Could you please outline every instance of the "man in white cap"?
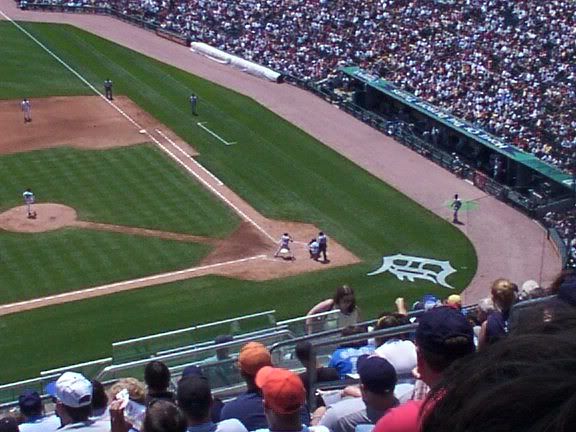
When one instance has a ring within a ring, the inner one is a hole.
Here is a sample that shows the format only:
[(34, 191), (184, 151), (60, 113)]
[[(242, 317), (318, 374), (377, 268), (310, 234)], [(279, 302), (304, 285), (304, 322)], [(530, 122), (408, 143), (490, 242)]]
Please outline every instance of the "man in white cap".
[(91, 401), (92, 403), (92, 383), (82, 375), (74, 372), (65, 372), (55, 383), (53, 396), (57, 399), (55, 408), (56, 414), (60, 419), (62, 426), (58, 431), (68, 430), (98, 432), (109, 432), (110, 428), (109, 422), (94, 421), (89, 419), (92, 412)]

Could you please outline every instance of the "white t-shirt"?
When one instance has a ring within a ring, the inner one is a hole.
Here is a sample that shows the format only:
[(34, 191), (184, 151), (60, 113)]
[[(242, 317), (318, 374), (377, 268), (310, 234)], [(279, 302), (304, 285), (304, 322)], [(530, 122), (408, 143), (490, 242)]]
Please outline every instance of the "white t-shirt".
[(27, 422), (23, 423), (19, 425), (19, 432), (44, 432), (55, 431), (61, 426), (61, 422), (59, 417), (55, 415), (48, 416), (44, 416), (40, 418)]
[(389, 361), (394, 367), (398, 375), (405, 374), (409, 374), (417, 366), (416, 347), (412, 341), (395, 339), (387, 341), (375, 350), (375, 353), (379, 356)]

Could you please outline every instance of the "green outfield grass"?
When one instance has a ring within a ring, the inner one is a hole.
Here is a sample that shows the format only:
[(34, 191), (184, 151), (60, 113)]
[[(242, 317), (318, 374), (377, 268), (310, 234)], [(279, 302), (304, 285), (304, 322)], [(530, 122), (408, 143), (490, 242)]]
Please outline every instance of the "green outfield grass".
[[(380, 266), (382, 256), (399, 253), (449, 260), (458, 272), (447, 280), (460, 290), (468, 284), (476, 270), (476, 257), (472, 246), (460, 231), (250, 99), (71, 27), (41, 24), (25, 24), (26, 28), (98, 88), (108, 76), (115, 82), (115, 92), (125, 94), (193, 145), (200, 153), (199, 161), (266, 216), (314, 223), (363, 259), (363, 264), (275, 281), (257, 283), (206, 277), (159, 287), (155, 287), (0, 318), (3, 335), (0, 345), (6, 367), (0, 369), (0, 382), (25, 377), (47, 368), (109, 355), (109, 343), (115, 340), (275, 307), (284, 318), (304, 313), (315, 302), (331, 295), (337, 284), (348, 283), (355, 286), (365, 318), (390, 308), (396, 295), (412, 299), (428, 291), (445, 296), (449, 291), (427, 282), (400, 282), (390, 274), (368, 277), (365, 273)], [(0, 22), (0, 58), (9, 58), (0, 81), (0, 99), (90, 93), (83, 84), (9, 24)], [(239, 142), (234, 146), (225, 146), (197, 127), (194, 121), (202, 121), (226, 139)], [(199, 118), (190, 117), (187, 98), (191, 91), (199, 95)], [(123, 215), (142, 224), (168, 223), (146, 215)], [(85, 202), (87, 218), (106, 217), (106, 211)], [(171, 177), (179, 168), (173, 165), (157, 171)], [(37, 340), (43, 340), (42, 354), (35, 353)], [(183, 230), (198, 229), (194, 222), (186, 222)], [(189, 179), (191, 194), (198, 195), (194, 181)], [(59, 200), (68, 195), (63, 187)]]

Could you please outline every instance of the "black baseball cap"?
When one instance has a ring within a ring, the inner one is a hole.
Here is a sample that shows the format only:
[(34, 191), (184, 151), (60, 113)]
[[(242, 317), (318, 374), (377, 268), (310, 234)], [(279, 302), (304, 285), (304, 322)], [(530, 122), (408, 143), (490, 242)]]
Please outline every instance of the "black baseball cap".
[[(427, 311), (420, 317), (416, 333), (416, 344), (420, 347), (430, 352), (442, 355), (455, 356), (465, 355), (475, 351), (474, 336), (472, 325), (468, 321), (458, 310), (450, 307), (443, 306), (434, 308)], [(462, 338), (462, 343), (455, 344), (450, 341), (456, 338)]]

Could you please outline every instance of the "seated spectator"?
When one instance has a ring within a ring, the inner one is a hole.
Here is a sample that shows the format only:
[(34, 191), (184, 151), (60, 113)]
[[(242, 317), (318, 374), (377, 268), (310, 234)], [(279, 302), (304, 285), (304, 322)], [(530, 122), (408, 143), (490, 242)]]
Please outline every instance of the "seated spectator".
[[(375, 353), (379, 356), (389, 361), (394, 367), (397, 374), (405, 377), (411, 374), (417, 363), (416, 347), (412, 341), (408, 340), (408, 334), (388, 337), (375, 337), (376, 347)], [(397, 313), (391, 314), (385, 313), (379, 317), (374, 327), (374, 331), (388, 328), (392, 328), (410, 324), (408, 317)]]
[(460, 310), (462, 309), (462, 303), (461, 296), (456, 294), (454, 294), (449, 296), (446, 300), (446, 306), (447, 306)]
[[(296, 344), (295, 351), (296, 356), (305, 368), (316, 367), (316, 383), (330, 382), (339, 380), (339, 376), (338, 372), (335, 368), (319, 366), (312, 358), (312, 346), (310, 342), (306, 341), (301, 341)], [(299, 375), (303, 382), (307, 393), (309, 392), (309, 381), (308, 372), (306, 371)]]
[(335, 310), (340, 311), (335, 320), (331, 317), (326, 323), (326, 318), (309, 318), (306, 323), (308, 328), (308, 333), (311, 333), (327, 329), (334, 322), (336, 328), (343, 328), (356, 325), (360, 319), (360, 311), (356, 304), (355, 294), (353, 288), (347, 285), (343, 285), (337, 289), (332, 299), (328, 299), (321, 302), (314, 306), (306, 315), (312, 315)]
[(344, 399), (330, 406), (320, 420), (319, 424), (326, 427), (333, 432), (354, 432), (357, 425), (366, 424), (374, 424), (390, 409), (398, 405), (400, 401), (394, 396), (394, 391), (397, 381), (397, 376), (394, 367), (385, 359), (375, 355), (371, 356), (364, 355), (358, 359), (358, 371), (360, 383), (361, 398), (350, 398)]
[(174, 402), (174, 393), (168, 390), (170, 383), (171, 374), (167, 366), (163, 362), (157, 361), (151, 361), (146, 365), (144, 373), (144, 380), (147, 386), (146, 406), (153, 400), (160, 399)]
[(6, 416), (8, 417), (1, 418), (0, 421), (0, 432), (19, 432), (19, 426), (17, 421), (14, 417)]
[(91, 420), (108, 420), (109, 415), (108, 410), (108, 398), (105, 391), (104, 387), (101, 382), (95, 380), (91, 380), (93, 388), (92, 399), (92, 411)]
[(62, 431), (68, 430), (98, 432), (108, 432), (110, 423), (90, 420), (90, 416), (92, 412), (92, 383), (80, 374), (72, 372), (65, 372), (55, 383), (53, 396), (56, 398), (56, 414), (60, 419), (62, 426), (57, 430)]
[(306, 393), (302, 382), (298, 376), (292, 372), (284, 369), (268, 366), (260, 369), (256, 377), (255, 382), (263, 396), (263, 402), (264, 410), (267, 421), (267, 427), (260, 429), (259, 432), (283, 431), (298, 432), (303, 432), (307, 431), (316, 432), (329, 432), (325, 427), (319, 426), (314, 426), (308, 427), (302, 423), (301, 413), (305, 407), (306, 401)]
[[(173, 403), (168, 401), (158, 399), (151, 402), (146, 411), (140, 432), (186, 432), (188, 424), (185, 416), (181, 409)], [(113, 401), (110, 406), (110, 428), (111, 432), (125, 432), (132, 430), (130, 425), (126, 420), (122, 401)]]
[[(211, 408), (211, 418), (212, 422), (217, 423), (220, 421), (222, 408), (223, 408), (224, 404), (220, 398), (213, 397), (213, 402)], [(199, 366), (195, 365), (190, 365), (183, 370), (181, 377), (181, 379), (191, 376), (203, 377), (207, 378), (210, 384), (210, 379), (204, 375), (203, 371)]]
[[(346, 379), (349, 374), (357, 374), (356, 365), (357, 359), (364, 354), (372, 354), (376, 348), (372, 345), (368, 345), (368, 340), (362, 340), (355, 342), (348, 342), (341, 345), (333, 352), (328, 366), (337, 369), (340, 379)], [(343, 337), (366, 333), (365, 329), (358, 327), (348, 327), (343, 329), (341, 333)]]
[(218, 423), (212, 423), (210, 411), (213, 401), (210, 386), (207, 379), (199, 376), (192, 375), (182, 379), (178, 382), (177, 393), (177, 399), (178, 405), (185, 414), (188, 424), (187, 432), (248, 432), (243, 425), (238, 419), (229, 419), (223, 420)]
[[(255, 382), (255, 376), (261, 368), (272, 365), (270, 353), (264, 345), (258, 342), (250, 342), (242, 347), (239, 354), (238, 361), (238, 365), (242, 376), (246, 383), (247, 388), (246, 392), (240, 395), (235, 399), (225, 404), (221, 412), (221, 420), (236, 418), (250, 431), (266, 428), (267, 424), (262, 401), (262, 394)], [(303, 409), (301, 413), (303, 424), (309, 424), (309, 415), (307, 409)]]
[(19, 428), (21, 432), (39, 432), (51, 430), (55, 430), (60, 427), (60, 422), (58, 417), (53, 415), (47, 417), (44, 413), (44, 407), (40, 395), (35, 391), (28, 391), (19, 396), (18, 401), (19, 409), (23, 420), (20, 425)]
[(506, 279), (498, 279), (492, 284), (491, 293), (493, 302), (496, 309), (493, 313), (489, 315), (486, 321), (482, 324), (478, 340), (478, 348), (482, 349), (491, 344), (505, 337), (508, 333), (508, 320), (511, 309), (517, 298), (518, 289), (517, 285)]
[(460, 363), (437, 383), (425, 408), (422, 431), (429, 432), (480, 432), (501, 431), (512, 432), (543, 431), (572, 432), (576, 424), (576, 374), (576, 358), (575, 315), (573, 310), (568, 316), (557, 316), (562, 324), (552, 333), (546, 323), (541, 323), (526, 334), (510, 334), (504, 342), (492, 345), (468, 360)]
[(135, 378), (129, 377), (127, 378), (123, 378), (119, 380), (110, 387), (108, 391), (108, 397), (109, 401), (113, 401), (116, 399), (116, 395), (125, 388), (128, 392), (130, 400), (138, 403), (144, 405), (146, 400), (146, 389), (145, 384)]
[[(473, 331), (472, 326), (461, 313), (449, 307), (438, 307), (425, 312), (420, 318), (416, 332), (416, 337), (418, 372), (423, 382), (432, 387), (439, 383), (445, 371), (454, 363), (474, 353), (475, 349)], [(373, 432), (420, 432), (420, 420), (423, 401), (419, 400), (414, 400), (391, 410), (379, 420), (375, 427)]]

